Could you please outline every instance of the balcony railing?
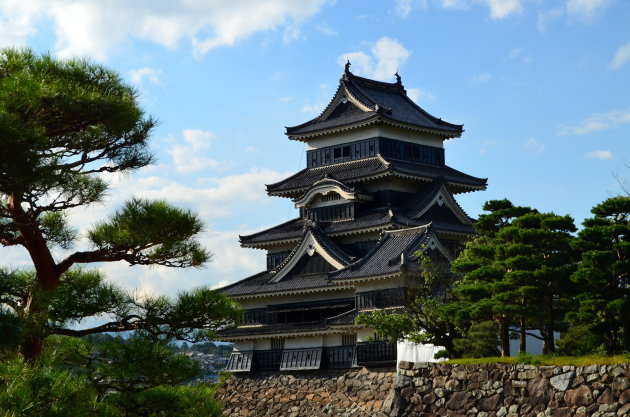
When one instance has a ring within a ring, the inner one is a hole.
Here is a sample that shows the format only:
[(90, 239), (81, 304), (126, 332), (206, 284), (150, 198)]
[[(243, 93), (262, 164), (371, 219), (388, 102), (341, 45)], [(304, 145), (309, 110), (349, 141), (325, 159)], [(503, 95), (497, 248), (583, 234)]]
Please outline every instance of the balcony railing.
[(330, 369), (349, 368), (353, 367), (354, 360), (355, 354), (355, 346), (343, 346), (341, 347), (328, 347), (324, 348), (325, 362), (326, 368)]
[(255, 370), (260, 371), (275, 371), (279, 370), (281, 362), (283, 350), (263, 350), (259, 351), (255, 351), (254, 360), (254, 366)]
[(397, 353), (395, 344), (389, 344), (382, 342), (360, 342), (355, 346), (346, 346), (315, 348), (275, 350), (267, 350), (232, 352), (226, 370), (232, 372), (267, 371), (288, 371), (326, 369), (338, 369), (351, 368), (357, 366), (380, 366), (391, 365), (395, 363)]
[(232, 352), (226, 367), (226, 371), (235, 372), (247, 372), (251, 371), (252, 363), (252, 359), (254, 355), (255, 351), (240, 351), (238, 352)]
[(313, 370), (320, 369), (322, 356), (322, 348), (313, 348), (309, 349), (296, 349), (284, 350), (282, 353), (282, 357), (280, 367), (280, 371), (293, 370)]
[(357, 343), (356, 350), (356, 363), (360, 366), (377, 366), (394, 364), (397, 359), (397, 348), (396, 344), (390, 344), (378, 341), (380, 342), (363, 342)]

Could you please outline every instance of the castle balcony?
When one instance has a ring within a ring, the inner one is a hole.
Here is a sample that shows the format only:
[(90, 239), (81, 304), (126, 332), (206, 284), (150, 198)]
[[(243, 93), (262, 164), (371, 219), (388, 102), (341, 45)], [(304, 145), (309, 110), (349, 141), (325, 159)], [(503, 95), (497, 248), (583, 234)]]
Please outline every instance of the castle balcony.
[(232, 352), (226, 370), (230, 372), (296, 371), (326, 369), (342, 369), (360, 366), (394, 366), (396, 362), (396, 345), (377, 341), (375, 342), (360, 342), (353, 346), (343, 346), (295, 349), (278, 349)]

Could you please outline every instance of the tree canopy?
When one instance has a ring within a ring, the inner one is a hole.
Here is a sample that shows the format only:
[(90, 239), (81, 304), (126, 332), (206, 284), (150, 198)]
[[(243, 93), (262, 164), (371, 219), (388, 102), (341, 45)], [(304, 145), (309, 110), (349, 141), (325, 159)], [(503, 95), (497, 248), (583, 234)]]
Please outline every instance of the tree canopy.
[[(116, 72), (82, 59), (59, 60), (47, 54), (40, 56), (27, 49), (2, 49), (0, 53), (0, 243), (4, 246), (18, 246), (25, 249), (32, 263), (32, 270), (3, 270), (0, 274), (0, 330), (13, 333), (23, 356), (30, 359), (40, 356), (43, 340), (50, 334), (77, 336), (102, 332), (140, 331), (154, 340), (172, 338), (195, 341), (207, 340), (213, 329), (233, 323), (240, 313), (234, 302), (206, 288), (181, 293), (175, 300), (157, 296), (140, 299), (108, 282), (95, 270), (87, 269), (86, 265), (103, 262), (125, 261), (130, 265), (160, 265), (170, 267), (201, 267), (211, 255), (196, 239), (205, 227), (195, 213), (174, 207), (165, 202), (133, 198), (106, 219), (100, 219), (84, 236), (80, 236), (70, 221), (72, 210), (103, 202), (108, 189), (103, 173), (130, 173), (154, 161), (147, 143), (157, 120), (145, 115), (139, 104), (136, 90), (124, 82)], [(82, 328), (83, 319), (94, 316), (105, 318), (106, 322), (96, 327)], [(80, 238), (88, 242), (75, 249)]]
[(583, 222), (583, 228), (578, 234), (577, 247), (581, 253), (581, 261), (571, 279), (576, 283), (584, 286), (585, 290), (578, 295), (579, 308), (567, 316), (574, 326), (568, 334), (582, 333), (578, 336), (584, 340), (584, 332), (595, 336), (595, 340), (589, 338), (594, 345), (602, 344), (608, 355), (630, 350), (630, 197), (620, 197), (609, 198), (591, 210), (595, 217), (587, 219)]

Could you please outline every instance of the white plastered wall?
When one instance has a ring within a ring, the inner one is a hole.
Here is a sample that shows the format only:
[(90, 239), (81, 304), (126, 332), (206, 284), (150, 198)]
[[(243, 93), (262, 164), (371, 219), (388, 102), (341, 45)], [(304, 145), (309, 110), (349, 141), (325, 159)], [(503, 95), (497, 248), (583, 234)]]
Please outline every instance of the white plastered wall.
[(311, 301), (317, 301), (353, 297), (354, 295), (354, 288), (348, 288), (348, 289), (326, 292), (306, 294), (286, 295), (282, 296), (259, 298), (261, 299), (252, 299), (238, 300), (239, 304), (245, 309), (264, 308), (270, 305)]
[(393, 288), (397, 288), (405, 286), (405, 280), (401, 277), (395, 277), (387, 279), (370, 281), (358, 283), (356, 285), (356, 291), (357, 293), (377, 290)]
[(238, 342), (234, 342), (234, 345), (233, 350), (236, 351), (245, 351), (254, 350), (255, 345), (254, 341), (236, 341)]
[(287, 338), (285, 341), (285, 349), (291, 349), (312, 348), (323, 347), (323, 342), (324, 336), (308, 336), (304, 337)]
[(417, 144), (442, 148), (444, 138), (440, 136), (426, 133), (420, 133), (415, 131), (388, 126), (380, 125), (382, 126), (370, 126), (337, 133), (329, 134), (324, 136), (312, 138), (308, 140), (308, 150), (312, 150), (335, 145), (345, 144), (350, 142), (378, 137), (382, 137), (404, 141)]

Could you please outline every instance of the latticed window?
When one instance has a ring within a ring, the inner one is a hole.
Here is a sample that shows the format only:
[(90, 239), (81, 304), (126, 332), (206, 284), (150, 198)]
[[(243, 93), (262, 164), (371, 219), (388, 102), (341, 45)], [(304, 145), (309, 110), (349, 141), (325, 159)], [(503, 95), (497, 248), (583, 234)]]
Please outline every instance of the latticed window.
[(355, 334), (346, 334), (342, 335), (342, 346), (355, 346), (356, 344), (357, 339), (357, 335)]
[(285, 345), (285, 339), (271, 339), (271, 346), (272, 350), (283, 350)]

